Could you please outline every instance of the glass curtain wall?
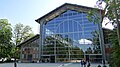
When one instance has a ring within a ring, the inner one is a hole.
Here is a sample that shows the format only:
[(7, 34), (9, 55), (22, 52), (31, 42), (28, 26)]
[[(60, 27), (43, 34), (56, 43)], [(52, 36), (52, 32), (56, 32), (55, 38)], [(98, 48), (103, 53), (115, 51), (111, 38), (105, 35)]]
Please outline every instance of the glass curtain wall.
[(43, 29), (43, 39), (42, 52), (42, 56), (47, 56), (45, 57), (49, 56), (49, 58), (52, 56), (54, 56), (54, 60), (57, 62), (70, 62), (72, 60), (77, 60), (84, 59), (92, 61), (100, 61), (101, 59), (101, 52), (99, 40), (98, 25), (88, 21), (87, 17), (86, 19), (87, 13), (83, 12), (78, 12), (70, 10), (69, 10), (65, 12), (52, 20), (48, 22), (46, 23), (48, 24), (44, 24)]

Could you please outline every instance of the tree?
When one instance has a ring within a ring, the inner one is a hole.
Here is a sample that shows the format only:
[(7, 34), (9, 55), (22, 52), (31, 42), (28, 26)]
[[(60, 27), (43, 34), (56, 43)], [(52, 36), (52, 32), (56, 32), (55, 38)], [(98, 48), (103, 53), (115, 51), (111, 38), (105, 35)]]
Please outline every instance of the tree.
[(10, 42), (12, 39), (11, 40), (12, 36), (12, 29), (10, 25), (11, 24), (9, 24), (7, 19), (0, 19), (0, 42), (1, 46), (2, 44), (6, 45), (10, 44)]
[[(103, 18), (98, 17), (101, 16), (95, 12), (99, 10), (98, 9), (92, 10), (88, 12), (88, 16), (87, 17), (89, 21), (96, 23), (96, 22), (100, 22), (101, 21), (102, 22), (104, 17), (106, 17), (111, 21), (109, 22), (108, 23), (112, 23), (117, 29), (116, 28), (117, 34), (117, 36), (119, 44), (120, 46), (120, 1), (116, 0), (98, 0), (97, 2), (98, 4), (97, 5), (99, 9), (100, 7), (101, 10), (104, 10), (102, 13)], [(101, 6), (99, 5), (101, 5), (103, 1), (107, 4), (106, 5), (104, 9), (102, 9), (101, 8)], [(106, 24), (107, 24), (107, 23), (106, 23)]]
[(120, 46), (120, 1), (116, 0), (105, 0), (103, 1), (107, 4), (106, 5), (105, 9), (104, 9), (106, 13), (104, 13), (104, 17), (106, 17), (111, 21), (107, 23), (112, 23), (114, 25), (116, 29), (114, 29), (114, 32), (113, 30), (112, 35), (110, 39), (112, 43), (112, 50), (111, 57), (110, 61), (112, 61), (110, 63), (111, 67), (119, 67), (120, 66), (119, 62), (120, 62), (119, 58), (120, 60), (120, 55), (119, 57), (120, 53), (120, 48), (119, 50)]
[[(104, 14), (106, 15), (104, 15), (106, 18), (107, 16), (110, 21), (110, 23), (111, 23), (115, 26), (116, 26), (117, 30), (116, 28), (117, 33), (118, 43), (120, 46), (120, 1), (116, 0), (105, 0), (106, 4), (106, 8), (104, 9), (108, 12)], [(118, 25), (116, 25), (116, 24), (117, 24)]]
[(110, 62), (110, 66), (113, 67), (119, 67), (120, 66), (119, 61), (120, 63), (120, 55), (119, 57), (120, 53), (120, 45), (118, 44), (117, 37), (117, 31), (115, 29), (109, 34), (110, 36), (110, 41), (112, 44), (112, 52), (110, 57), (110, 61), (108, 62)]
[(12, 29), (10, 24), (9, 24), (7, 19), (0, 19), (0, 58), (3, 58), (11, 56), (10, 55), (11, 48), (12, 46), (12, 41), (11, 43), (12, 37)]
[(13, 48), (11, 53), (13, 53), (13, 56), (15, 59), (14, 67), (17, 67), (16, 62), (16, 58), (20, 55), (18, 54), (19, 48), (16, 47), (17, 45), (31, 37), (34, 36), (33, 31), (32, 33), (32, 28), (31, 27), (27, 25), (27, 26), (22, 25), (24, 24), (19, 23), (15, 25), (13, 31), (13, 35), (15, 47)]
[[(102, 4), (102, 2), (105, 2), (106, 4), (105, 8), (103, 9), (104, 11), (103, 15), (101, 16), (103, 16), (102, 20), (103, 22), (103, 18), (106, 17), (110, 20), (110, 21), (105, 24), (112, 23), (112, 25), (116, 27), (117, 35), (118, 41), (120, 46), (120, 1), (116, 0), (105, 0), (101, 1), (103, 0), (98, 0), (99, 4), (97, 5), (99, 9), (100, 7), (98, 6)], [(94, 12), (96, 11), (92, 11), (88, 13), (89, 15), (89, 17), (92, 16), (94, 16)], [(95, 20), (97, 20), (96, 18), (98, 17), (96, 17)], [(100, 20), (99, 17), (98, 19)], [(99, 21), (97, 21), (97, 22), (98, 22)], [(89, 18), (89, 19), (90, 19), (90, 18)]]
[(22, 25), (24, 24), (19, 23), (15, 25), (13, 31), (14, 38), (13, 36), (15, 44), (17, 45), (29, 38), (33, 36), (34, 35), (32, 31), (32, 28), (31, 27), (27, 25), (27, 26)]
[[(99, 22), (97, 20), (99, 19), (101, 21), (103, 21), (104, 16), (105, 17), (106, 17), (111, 21), (107, 23), (112, 23), (113, 27), (114, 25), (116, 29), (114, 31), (116, 31), (117, 36), (116, 34), (116, 37), (114, 35), (112, 39), (111, 37), (112, 45), (112, 49), (111, 58), (112, 56), (111, 61), (114, 63), (109, 64), (113, 67), (119, 67), (119, 62), (120, 62), (119, 58), (120, 60), (119, 54), (120, 56), (120, 49), (119, 51), (120, 45), (120, 1), (116, 0), (98, 0), (97, 3), (98, 1), (98, 8), (102, 8), (100, 7), (99, 7), (102, 3), (104, 1), (106, 4), (105, 8), (103, 9), (104, 11), (104, 13), (102, 13), (103, 18), (100, 19), (101, 18), (96, 17), (95, 16), (97, 16), (93, 13), (96, 11), (92, 11), (88, 12), (88, 19), (91, 19), (91, 17), (95, 17), (96, 18), (94, 20), (94, 21), (92, 19), (93, 22), (96, 21)], [(115, 34), (114, 32), (111, 33), (113, 34), (114, 33)]]

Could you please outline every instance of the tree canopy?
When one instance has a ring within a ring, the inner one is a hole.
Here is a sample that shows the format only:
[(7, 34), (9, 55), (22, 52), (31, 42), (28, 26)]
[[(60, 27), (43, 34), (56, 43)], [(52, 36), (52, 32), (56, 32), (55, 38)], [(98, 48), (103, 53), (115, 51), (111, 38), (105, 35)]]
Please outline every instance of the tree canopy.
[(120, 46), (120, 1), (116, 0), (104, 0), (104, 1), (106, 4), (106, 6), (104, 10), (106, 11), (105, 15), (103, 16), (107, 17), (109, 17), (107, 18), (111, 21), (107, 23), (112, 23), (115, 27), (115, 28), (112, 33), (109, 34), (113, 34), (110, 36), (110, 40), (112, 43), (112, 50), (110, 62), (110, 66), (113, 67), (119, 67), (120, 66), (119, 62), (120, 62), (119, 58), (120, 60), (120, 55), (119, 57), (120, 53), (120, 48), (119, 50)]
[(107, 16), (110, 21), (110, 23), (111, 23), (116, 27), (117, 35), (118, 43), (120, 46), (120, 1), (116, 0), (105, 0), (106, 6), (105, 10), (106, 10), (105, 16), (106, 18)]
[(24, 26), (24, 25), (20, 23), (15, 25), (12, 31), (12, 27), (10, 23), (9, 24), (7, 19), (0, 19), (0, 59), (3, 58), (8, 58), (9, 59), (14, 57), (19, 58), (19, 54), (17, 54), (18, 52), (16, 51), (20, 51), (16, 48), (16, 45), (29, 38), (33, 36), (34, 35), (32, 31), (32, 28), (31, 27), (27, 25), (28, 26)]
[(12, 29), (10, 24), (9, 24), (7, 19), (0, 19), (0, 58), (3, 58), (11, 56), (9, 55), (11, 50), (12, 45), (13, 45), (11, 41), (12, 39)]
[(0, 19), (0, 44), (2, 45), (6, 45), (10, 44), (10, 42), (12, 39), (12, 29), (10, 24), (9, 24), (7, 19)]
[[(107, 17), (110, 21), (105, 24), (111, 23), (112, 23), (112, 24), (114, 27), (115, 28), (113, 32), (109, 33), (113, 35), (111, 37), (110, 35), (110, 40), (112, 43), (112, 47), (111, 60), (109, 60), (113, 63), (110, 63), (111, 67), (119, 67), (120, 65), (119, 66), (120, 59), (119, 61), (120, 57), (119, 54), (120, 56), (120, 49), (119, 51), (120, 45), (120, 1), (118, 0), (98, 0), (97, 3), (98, 9), (99, 7), (101, 10), (104, 10), (104, 13), (102, 13), (103, 18), (100, 18), (95, 14), (97, 13), (93, 13), (97, 11), (95, 10), (88, 12), (88, 17), (87, 18), (91, 21), (91, 17), (94, 17), (94, 21), (93, 19), (92, 22), (104, 21), (103, 20), (104, 17)], [(101, 7), (101, 6), (104, 1), (106, 4), (105, 8), (104, 9), (101, 9)]]
[(33, 36), (34, 35), (32, 31), (32, 28), (29, 26), (28, 25), (24, 26), (23, 24), (19, 23), (15, 25), (13, 31), (13, 35), (15, 36), (13, 36), (15, 44), (17, 45), (29, 38)]

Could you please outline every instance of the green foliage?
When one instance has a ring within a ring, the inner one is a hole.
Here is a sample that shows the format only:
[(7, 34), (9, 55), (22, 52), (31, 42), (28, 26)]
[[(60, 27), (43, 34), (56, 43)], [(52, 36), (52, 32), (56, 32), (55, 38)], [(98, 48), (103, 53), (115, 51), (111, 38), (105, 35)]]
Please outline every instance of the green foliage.
[(114, 43), (112, 49), (111, 59), (110, 64), (111, 67), (119, 67), (120, 65), (120, 45), (119, 47), (118, 43)]
[[(110, 59), (111, 62), (110, 63), (111, 67), (119, 67), (120, 66), (119, 62), (120, 62), (119, 58), (120, 60), (120, 55), (119, 57), (120, 53), (120, 48), (119, 50), (120, 46), (120, 1), (118, 0), (103, 0), (106, 4), (104, 11), (104, 13), (102, 13), (103, 18), (101, 18), (101, 19), (96, 16), (96, 10), (92, 10), (88, 12), (88, 17), (87, 17), (90, 22), (91, 20), (93, 21), (92, 22), (97, 23), (95, 22), (99, 20), (98, 19), (102, 21), (103, 21), (104, 16), (105, 17), (106, 17), (111, 21), (109, 22), (107, 23), (112, 23), (117, 29), (116, 30), (112, 32), (112, 37), (111, 35), (110, 40), (112, 43), (112, 47), (111, 60)], [(99, 3), (98, 6), (98, 8), (100, 8), (99, 5), (101, 5), (101, 3)], [(91, 19), (93, 18), (91, 17), (95, 17), (94, 20)], [(97, 0), (100, 1), (102, 0)]]
[(9, 45), (11, 40), (13, 39), (11, 39), (12, 37), (12, 29), (10, 25), (7, 20), (8, 19), (0, 19), (0, 45)]
[[(120, 12), (120, 1), (119, 1), (115, 4), (114, 0), (113, 1), (107, 0), (104, 1), (108, 4), (107, 5), (105, 10), (108, 12), (105, 14), (105, 17), (108, 17), (112, 24), (114, 25), (114, 23), (118, 23), (115, 21), (120, 18), (120, 14), (119, 16)], [(117, 13), (119, 18), (116, 18), (115, 12), (116, 13)], [(119, 20), (118, 22), (120, 22)], [(115, 10), (115, 8), (116, 8), (116, 9)], [(117, 11), (118, 12), (116, 12), (116, 11)]]
[[(78, 47), (76, 45), (76, 47), (71, 45), (74, 43), (72, 43), (72, 39), (71, 39), (66, 36), (67, 37), (62, 37), (62, 35), (58, 34), (53, 34), (55, 35), (47, 36), (46, 35), (45, 41), (45, 45), (43, 47), (44, 52), (43, 53), (48, 55), (49, 54), (54, 54), (54, 49), (56, 49), (56, 54), (58, 55), (57, 58), (61, 58), (65, 59), (63, 58), (68, 58), (69, 56), (69, 52), (71, 55), (71, 57), (74, 58), (83, 58), (82, 54), (83, 55), (84, 54), (82, 50)], [(65, 41), (68, 43), (64, 43)], [(56, 46), (56, 48), (53, 47)], [(62, 42), (63, 40), (64, 42)], [(60, 60), (62, 61), (64, 60)], [(69, 51), (70, 49), (70, 52)]]
[[(105, 9), (107, 12), (105, 15), (106, 18), (107, 16), (110, 21), (110, 23), (111, 23), (117, 27), (117, 29), (114, 30), (111, 34), (110, 40), (112, 43), (112, 50), (110, 62), (110, 66), (113, 67), (119, 67), (120, 66), (119, 62), (120, 64), (120, 1), (116, 0), (105, 0), (105, 1), (107, 5)], [(117, 23), (117, 26), (116, 25)]]
[(20, 24), (16, 24), (14, 28), (13, 33), (16, 46), (17, 45), (21, 43), (23, 41), (24, 41), (29, 38), (35, 35), (33, 34), (32, 29), (30, 26), (24, 26), (23, 24), (19, 23)]
[(10, 53), (12, 46), (13, 45), (11, 41), (12, 39), (12, 29), (10, 24), (9, 24), (7, 19), (0, 19), (0, 58), (10, 57)]
[(19, 23), (15, 25), (13, 29), (13, 37), (15, 46), (12, 48), (11, 52), (11, 56), (15, 58), (18, 58), (19, 60), (20, 55), (19, 50), (20, 49), (16, 47), (17, 45), (26, 40), (35, 35), (33, 34), (32, 29), (31, 27), (27, 25), (27, 26), (22, 25), (24, 24)]
[(25, 26), (22, 24), (16, 24), (14, 30), (14, 36), (15, 42), (13, 42), (12, 37), (13, 37), (11, 25), (9, 24), (7, 19), (0, 19), (0, 59), (3, 58), (8, 58), (8, 59), (12, 58), (16, 57), (14, 58), (19, 58), (19, 49), (14, 45), (17, 44), (18, 44), (23, 41), (34, 35), (32, 32), (32, 31), (31, 27), (27, 26)]
[(119, 61), (120, 63), (120, 45), (118, 44), (117, 35), (116, 29), (111, 32), (113, 33), (110, 33), (110, 41), (112, 44), (112, 51), (110, 59), (110, 66), (113, 67), (119, 67), (120, 66)]
[(87, 19), (91, 22), (95, 23), (95, 24), (101, 21), (99, 20), (101, 19), (100, 16), (100, 13), (99, 15), (98, 9), (94, 9), (89, 11), (88, 11), (87, 15)]

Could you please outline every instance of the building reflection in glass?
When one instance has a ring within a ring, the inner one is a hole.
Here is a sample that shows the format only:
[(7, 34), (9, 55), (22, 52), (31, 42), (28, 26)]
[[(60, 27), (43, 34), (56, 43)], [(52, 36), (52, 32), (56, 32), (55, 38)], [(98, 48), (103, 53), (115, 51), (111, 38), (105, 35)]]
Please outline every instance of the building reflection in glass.
[(98, 25), (88, 21), (87, 17), (86, 19), (87, 13), (83, 12), (78, 12), (70, 10), (67, 10), (67, 11), (55, 18), (48, 22), (46, 23), (48, 24), (44, 24), (43, 29), (43, 39), (42, 54), (43, 56), (47, 55), (54, 56), (56, 61), (58, 62), (61, 61), (68, 61), (73, 60), (82, 59), (84, 58), (88, 60), (95, 61), (101, 60), (101, 52), (99, 40)]

